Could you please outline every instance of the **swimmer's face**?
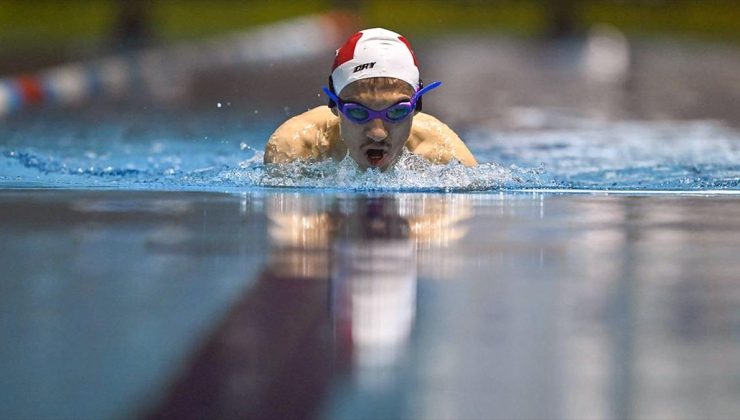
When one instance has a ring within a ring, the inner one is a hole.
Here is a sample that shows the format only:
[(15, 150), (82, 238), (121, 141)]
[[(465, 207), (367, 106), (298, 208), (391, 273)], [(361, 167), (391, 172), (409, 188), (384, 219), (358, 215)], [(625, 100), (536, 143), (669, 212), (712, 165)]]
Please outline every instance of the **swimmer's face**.
[[(361, 169), (378, 168), (385, 170), (392, 166), (401, 155), (410, 134), (413, 118), (413, 114), (401, 121), (393, 123), (378, 119), (371, 120), (363, 124), (354, 123), (339, 112), (340, 122), (340, 134), (348, 150), (349, 155), (357, 162)], [(385, 78), (371, 78), (354, 82), (342, 89), (339, 98), (346, 102), (353, 102), (374, 110), (381, 110), (400, 102), (409, 101), (415, 92), (409, 84), (397, 79)]]

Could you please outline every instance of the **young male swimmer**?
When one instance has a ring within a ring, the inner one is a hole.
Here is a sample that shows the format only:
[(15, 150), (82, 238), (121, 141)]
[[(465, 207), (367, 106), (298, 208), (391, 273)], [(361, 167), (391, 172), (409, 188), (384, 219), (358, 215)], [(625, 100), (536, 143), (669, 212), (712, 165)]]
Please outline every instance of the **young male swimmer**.
[(478, 163), (463, 142), (450, 128), (434, 117), (421, 112), (422, 95), (440, 86), (440, 81), (423, 86), (414, 54), (407, 40), (398, 34), (381, 28), (362, 30), (351, 36), (345, 44), (337, 50), (328, 87), (323, 90), (329, 98), (329, 105), (317, 107), (286, 121), (272, 134), (265, 148), (264, 163), (286, 163), (299, 160), (313, 162), (327, 159), (342, 160), (348, 155), (364, 170), (370, 168), (389, 169), (399, 160), (405, 148), (435, 164), (445, 164), (456, 160), (467, 166), (474, 166)]

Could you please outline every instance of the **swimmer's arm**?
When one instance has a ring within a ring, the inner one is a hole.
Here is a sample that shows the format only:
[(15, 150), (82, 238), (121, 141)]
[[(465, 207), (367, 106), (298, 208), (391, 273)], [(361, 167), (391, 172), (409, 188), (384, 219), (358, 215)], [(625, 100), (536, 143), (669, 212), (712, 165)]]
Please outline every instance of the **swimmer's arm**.
[(414, 153), (422, 156), (431, 162), (437, 164), (446, 164), (454, 160), (458, 161), (464, 165), (470, 167), (478, 165), (476, 159), (464, 143), (456, 133), (446, 125), (433, 116), (419, 112), (414, 118), (411, 136), (409, 140), (409, 149)]
[(299, 160), (312, 161), (321, 160), (327, 157), (331, 152), (333, 144), (333, 137), (338, 135), (333, 132), (337, 130), (336, 117), (326, 106), (320, 106), (293, 117), (282, 124), (270, 137), (265, 147), (264, 160), (265, 164), (276, 163), (287, 163)]

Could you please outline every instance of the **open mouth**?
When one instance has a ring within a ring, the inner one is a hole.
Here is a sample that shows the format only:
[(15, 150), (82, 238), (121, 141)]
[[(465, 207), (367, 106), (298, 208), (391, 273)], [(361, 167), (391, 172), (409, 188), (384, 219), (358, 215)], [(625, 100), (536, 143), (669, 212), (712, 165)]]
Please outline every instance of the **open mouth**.
[(366, 152), (367, 159), (372, 166), (377, 166), (381, 164), (383, 160), (386, 155), (386, 151), (379, 149), (368, 149)]

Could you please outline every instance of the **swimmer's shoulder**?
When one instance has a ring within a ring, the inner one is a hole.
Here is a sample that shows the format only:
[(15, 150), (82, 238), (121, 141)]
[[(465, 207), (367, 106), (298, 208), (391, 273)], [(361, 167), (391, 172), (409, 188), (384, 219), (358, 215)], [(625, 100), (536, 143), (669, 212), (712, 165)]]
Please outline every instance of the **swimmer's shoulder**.
[(407, 143), (409, 150), (424, 157), (433, 163), (446, 164), (456, 159), (466, 166), (473, 166), (477, 165), (477, 161), (464, 143), (454, 131), (441, 121), (433, 116), (419, 111), (414, 117), (411, 133), (408, 143)]
[(279, 126), (270, 137), (265, 148), (264, 163), (285, 163), (297, 160), (319, 160), (331, 157), (337, 153), (337, 142), (339, 138), (338, 119), (327, 106), (319, 106), (289, 119)]

